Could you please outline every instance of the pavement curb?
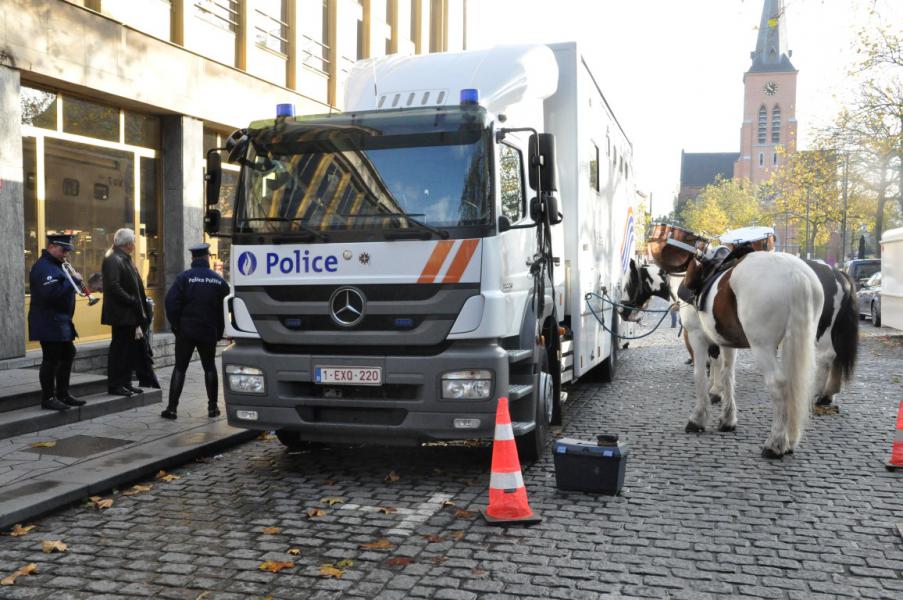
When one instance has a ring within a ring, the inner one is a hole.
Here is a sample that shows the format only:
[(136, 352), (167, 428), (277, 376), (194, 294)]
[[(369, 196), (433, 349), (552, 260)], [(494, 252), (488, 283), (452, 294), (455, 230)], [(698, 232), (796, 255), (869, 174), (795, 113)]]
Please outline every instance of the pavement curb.
[(228, 425), (224, 417), (215, 422), (175, 432), (170, 435), (120, 449), (3, 487), (0, 497), (0, 529), (7, 529), (16, 524), (39, 517), (92, 495), (97, 495), (128, 483), (146, 478), (163, 469), (182, 465), (200, 456), (217, 452), (255, 438), (259, 435), (258, 431), (236, 429)]

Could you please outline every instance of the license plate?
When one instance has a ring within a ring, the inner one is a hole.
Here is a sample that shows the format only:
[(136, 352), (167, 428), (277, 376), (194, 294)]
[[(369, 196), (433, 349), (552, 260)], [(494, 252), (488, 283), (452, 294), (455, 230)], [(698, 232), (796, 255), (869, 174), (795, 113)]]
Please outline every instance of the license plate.
[(345, 385), (382, 385), (381, 375), (382, 373), (381, 367), (353, 367), (349, 366), (339, 367), (333, 367), (324, 366), (315, 368), (315, 383), (320, 384)]

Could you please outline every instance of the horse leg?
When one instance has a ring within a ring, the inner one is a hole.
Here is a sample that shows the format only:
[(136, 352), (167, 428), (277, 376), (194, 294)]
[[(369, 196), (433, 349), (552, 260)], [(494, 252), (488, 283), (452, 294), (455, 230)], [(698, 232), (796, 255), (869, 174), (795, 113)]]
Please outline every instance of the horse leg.
[(720, 360), (721, 364), (720, 375), (720, 382), (722, 393), (723, 402), (721, 415), (719, 421), (719, 430), (723, 432), (735, 431), (737, 422), (736, 406), (734, 394), (735, 388), (735, 364), (736, 350), (732, 348), (721, 348), (721, 353)]
[(833, 352), (819, 352), (817, 356), (817, 361), (814, 388), (815, 392), (815, 404), (821, 406), (827, 406), (831, 404), (833, 393), (828, 394), (828, 384), (832, 369), (833, 359)]
[(702, 359), (706, 354), (708, 343), (701, 331), (692, 331), (689, 336), (694, 355), (698, 358), (694, 362), (694, 379), (696, 398), (696, 405), (685, 428), (686, 433), (703, 432), (708, 421), (710, 407), (707, 389), (707, 381), (705, 363)]
[(721, 348), (716, 345), (710, 345), (708, 349), (709, 365), (709, 373), (708, 371), (709, 383), (708, 392), (710, 401), (713, 405), (721, 402), (723, 393), (722, 372), (723, 365), (721, 354)]
[(771, 430), (761, 454), (766, 458), (779, 458), (792, 449), (788, 427), (789, 414), (788, 412), (787, 383), (782, 373), (781, 366), (776, 356), (774, 349), (760, 346), (752, 346), (751, 350), (758, 368), (765, 380), (765, 386), (772, 401), (774, 413)]
[[(843, 376), (843, 369), (832, 362), (828, 375), (828, 379), (822, 392), (816, 403), (818, 406), (831, 406), (833, 402), (833, 396), (841, 391)], [(836, 413), (837, 407), (835, 404), (834, 409)]]

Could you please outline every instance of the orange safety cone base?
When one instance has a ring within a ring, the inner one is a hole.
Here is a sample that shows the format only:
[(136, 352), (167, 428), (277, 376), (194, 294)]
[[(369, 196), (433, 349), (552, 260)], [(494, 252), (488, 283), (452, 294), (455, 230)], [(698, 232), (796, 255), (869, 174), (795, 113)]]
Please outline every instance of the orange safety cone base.
[(531, 525), (540, 523), (542, 519), (539, 515), (531, 511), (531, 514), (523, 517), (501, 518), (496, 518), (487, 514), (487, 509), (481, 509), (480, 511), (484, 519), (488, 525), (495, 526), (522, 525)]
[(885, 466), (886, 470), (890, 471), (903, 470), (903, 464), (894, 464), (893, 462), (889, 461), (888, 461)]

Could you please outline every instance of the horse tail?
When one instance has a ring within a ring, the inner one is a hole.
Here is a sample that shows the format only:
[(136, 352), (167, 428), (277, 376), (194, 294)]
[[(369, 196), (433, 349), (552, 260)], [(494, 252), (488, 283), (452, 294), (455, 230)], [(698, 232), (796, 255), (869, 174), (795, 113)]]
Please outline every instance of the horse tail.
[(816, 297), (816, 291), (821, 292), (821, 287), (813, 273), (794, 271), (791, 275), (794, 281), (793, 289), (799, 291), (790, 295), (790, 313), (783, 345), (783, 355), (782, 367), (786, 390), (788, 431), (791, 440), (798, 440), (808, 422), (814, 384), (815, 360), (815, 341), (817, 324), (823, 299)]
[(857, 357), (859, 320), (858, 310), (854, 303), (855, 287), (851, 277), (846, 273), (839, 271), (834, 271), (843, 292), (840, 305), (831, 334), (832, 345), (835, 353), (833, 364), (834, 371), (842, 376), (843, 381), (847, 382), (851, 380)]

